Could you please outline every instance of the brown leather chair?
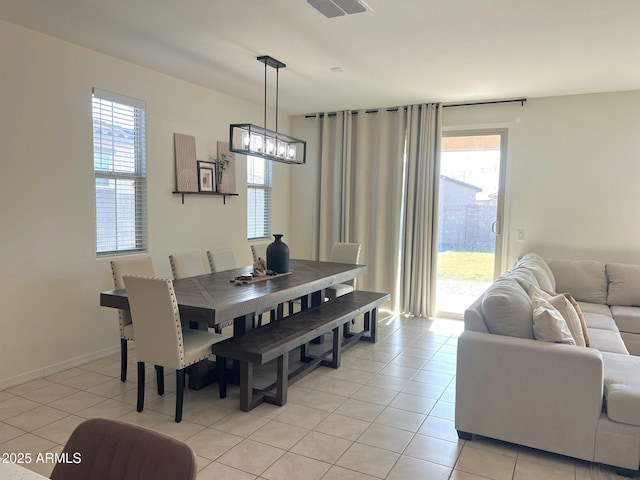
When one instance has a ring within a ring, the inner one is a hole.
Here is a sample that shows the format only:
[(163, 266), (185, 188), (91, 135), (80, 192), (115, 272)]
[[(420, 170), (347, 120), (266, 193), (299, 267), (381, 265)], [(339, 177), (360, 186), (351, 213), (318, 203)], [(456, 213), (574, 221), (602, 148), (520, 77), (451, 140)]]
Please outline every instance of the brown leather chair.
[(192, 449), (181, 441), (157, 432), (135, 425), (115, 420), (95, 418), (87, 420), (76, 427), (64, 448), (62, 458), (66, 458), (65, 463), (56, 463), (50, 478), (54, 480), (195, 480), (197, 473), (196, 457)]

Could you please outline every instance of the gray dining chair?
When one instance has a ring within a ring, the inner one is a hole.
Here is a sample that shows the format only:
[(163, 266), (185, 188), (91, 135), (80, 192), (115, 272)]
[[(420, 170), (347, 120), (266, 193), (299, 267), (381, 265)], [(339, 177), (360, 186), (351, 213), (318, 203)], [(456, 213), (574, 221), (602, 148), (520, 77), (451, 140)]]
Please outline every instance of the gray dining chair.
[(203, 275), (210, 273), (207, 269), (202, 256), (201, 252), (193, 251), (195, 252), (186, 252), (169, 255), (169, 259), (174, 280), (196, 276)]
[(136, 425), (116, 420), (100, 418), (93, 418), (80, 423), (74, 430), (66, 443), (61, 456), (70, 461), (60, 461), (55, 465), (50, 478), (55, 480), (195, 480), (197, 475), (197, 464), (195, 452), (183, 442), (167, 435)]
[(228, 248), (219, 249), (208, 251), (207, 254), (208, 259), (210, 268), (212, 272), (219, 272), (233, 269), (237, 268), (235, 257), (232, 249)]
[[(131, 275), (154, 276), (155, 274), (151, 257), (140, 257), (134, 258), (112, 260), (110, 263), (115, 290), (125, 289), (123, 278), (124, 275)], [(121, 342), (121, 373), (120, 377), (122, 382), (126, 382), (127, 374), (128, 350), (128, 341), (135, 341), (134, 329), (132, 324), (130, 312), (126, 310), (118, 310)]]
[[(361, 249), (362, 245), (358, 243), (335, 242), (332, 248), (331, 257), (330, 261), (338, 263), (359, 264)], [(325, 291), (325, 297), (329, 299), (333, 299), (355, 290), (356, 286), (356, 279), (344, 283), (340, 283), (327, 288)]]
[[(150, 362), (157, 366), (158, 382), (159, 390), (164, 377), (163, 367), (176, 369), (176, 402), (175, 421), (180, 422), (182, 418), (185, 378), (186, 369), (212, 355), (212, 345), (227, 338), (227, 335), (194, 329), (183, 329), (172, 280), (135, 276), (125, 276), (124, 280), (131, 311), (131, 315), (136, 334), (136, 347), (138, 364), (138, 387), (137, 412), (143, 411), (144, 405), (145, 377), (145, 363)], [(217, 358), (218, 362), (224, 366), (224, 359)]]

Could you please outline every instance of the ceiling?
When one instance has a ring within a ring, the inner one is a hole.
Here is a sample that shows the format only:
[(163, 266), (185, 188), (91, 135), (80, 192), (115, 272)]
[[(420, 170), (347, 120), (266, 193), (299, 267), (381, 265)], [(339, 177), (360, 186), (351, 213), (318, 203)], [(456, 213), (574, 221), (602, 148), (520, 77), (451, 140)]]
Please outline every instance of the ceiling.
[[(290, 114), (392, 106), (433, 101), (459, 102), (520, 97), (534, 97), (640, 89), (640, 0), (365, 0), (373, 11), (327, 19), (303, 0), (0, 0), (1, 19), (262, 105), (264, 92), (264, 65), (256, 61), (257, 55), (270, 55), (288, 65), (280, 74), (280, 110)], [(275, 70), (269, 69), (269, 105), (273, 105)], [(344, 67), (344, 73), (332, 72), (331, 67)]]

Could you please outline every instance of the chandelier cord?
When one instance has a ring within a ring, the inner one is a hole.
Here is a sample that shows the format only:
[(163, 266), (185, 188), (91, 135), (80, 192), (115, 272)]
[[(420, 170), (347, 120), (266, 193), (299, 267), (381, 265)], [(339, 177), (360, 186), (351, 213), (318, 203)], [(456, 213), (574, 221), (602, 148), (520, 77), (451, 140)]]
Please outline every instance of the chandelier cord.
[(264, 127), (266, 130), (267, 126), (267, 63), (265, 63), (264, 70)]

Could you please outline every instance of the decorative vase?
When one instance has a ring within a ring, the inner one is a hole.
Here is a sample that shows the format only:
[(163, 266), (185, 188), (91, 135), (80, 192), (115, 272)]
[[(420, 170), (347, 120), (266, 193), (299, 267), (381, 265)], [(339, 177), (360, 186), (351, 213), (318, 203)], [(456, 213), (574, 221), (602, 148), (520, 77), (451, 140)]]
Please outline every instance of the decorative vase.
[(216, 188), (217, 192), (223, 193), (222, 181), (223, 173), (222, 168), (218, 165), (217, 164), (215, 169), (216, 181)]
[(274, 234), (275, 240), (267, 247), (266, 254), (267, 269), (272, 271), (275, 273), (289, 273), (289, 248), (282, 240), (282, 234)]

